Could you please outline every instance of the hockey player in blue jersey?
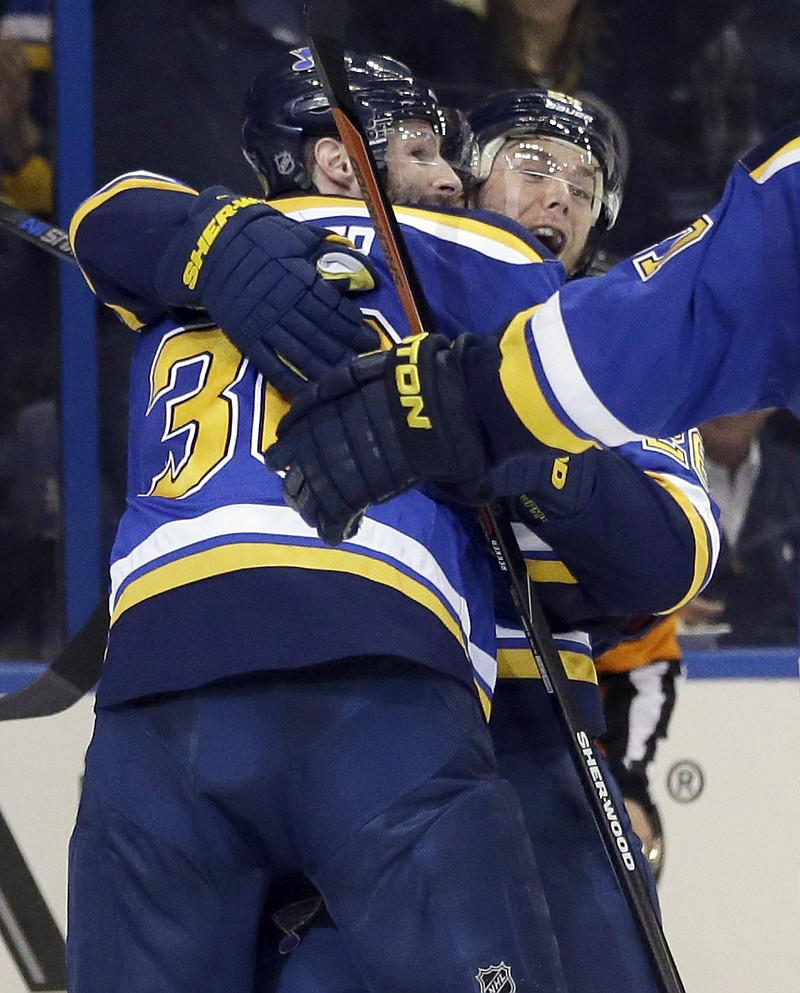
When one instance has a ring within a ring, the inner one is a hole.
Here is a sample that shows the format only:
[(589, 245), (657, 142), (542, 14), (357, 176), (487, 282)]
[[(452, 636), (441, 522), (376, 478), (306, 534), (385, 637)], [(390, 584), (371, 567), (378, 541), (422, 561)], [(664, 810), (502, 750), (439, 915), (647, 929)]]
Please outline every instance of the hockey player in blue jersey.
[[(132, 381), (146, 386), (133, 401), (130, 509), (120, 529), (112, 572), (113, 621), (108, 666), (99, 691), (98, 735), (90, 754), (87, 792), (73, 847), (73, 906), (89, 906), (81, 895), (103, 868), (87, 858), (99, 830), (97, 796), (106, 775), (120, 775), (109, 741), (155, 719), (163, 737), (170, 722), (206, 708), (237, 714), (253, 693), (270, 717), (268, 688), (281, 697), (284, 715), (293, 706), (286, 685), (307, 687), (309, 701), (334, 692), (351, 693), (349, 661), (335, 678), (301, 676), (242, 687), (240, 675), (371, 655), (368, 672), (378, 675), (384, 664), (376, 656), (401, 653), (410, 660), (406, 683), (417, 682), (416, 660), (473, 681), (479, 698), (487, 702), (493, 683), (493, 619), (478, 607), (488, 602), (483, 576), (485, 561), (474, 561), (474, 543), (449, 510), (416, 493), (408, 504), (375, 512), (371, 534), (334, 556), (280, 508), (279, 487), (251, 473), (285, 405), (228, 346), (214, 326), (187, 328), (174, 320), (159, 321), (165, 292), (171, 308), (191, 306), (159, 249), (188, 221), (192, 232), (214, 231), (257, 204), (235, 203), (219, 190), (203, 197), (158, 177), (133, 176), (108, 186), (79, 210), (72, 227), (75, 250), (98, 296), (124, 312), (132, 324), (147, 316)], [(452, 336), (487, 312), (480, 276), (508, 279), (525, 269), (544, 295), (564, 278), (561, 267), (515, 227), (495, 228), (479, 220), (404, 210), (400, 218), (429, 260), (431, 285), (455, 290), (441, 318)], [(414, 935), (397, 933), (396, 902), (403, 900), (402, 887), (391, 893), (392, 872), (370, 877), (371, 919), (355, 930), (351, 921), (364, 859), (347, 873), (350, 902), (341, 895), (343, 863), (319, 872), (294, 852), (284, 856), (280, 869), (304, 868), (321, 886), (362, 970), (382, 989), (411, 989), (423, 974), (425, 985), (442, 970), (440, 988), (457, 988), (460, 965), (456, 959), (429, 961), (418, 947), (414, 964), (396, 958)], [(311, 196), (278, 202), (290, 215), (325, 223), (359, 241), (381, 269), (381, 259), (362, 204)], [(657, 512), (687, 543), (664, 585), (648, 594), (655, 600), (677, 599), (701, 579), (708, 560), (682, 507), (664, 508), (656, 498)], [(515, 977), (532, 970), (559, 989), (540, 902), (531, 899), (537, 868), (530, 859), (516, 912), (535, 918), (537, 944), (523, 949)], [(108, 964), (87, 930), (84, 908), (71, 935), (71, 962), (83, 971)], [(414, 909), (405, 927), (463, 931), (472, 912), (457, 875), (446, 882), (460, 902), (454, 918), (427, 923)], [(403, 322), (393, 295), (379, 289), (364, 307), (390, 338), (402, 334)], [(130, 777), (119, 785), (137, 818), (146, 815)], [(483, 915), (491, 889), (468, 895), (481, 901), (481, 940), (496, 940)], [(476, 835), (486, 860), (498, 843), (485, 823)], [(176, 694), (157, 708), (124, 705), (166, 691)], [(522, 305), (514, 293), (496, 302), (498, 321)], [(242, 893), (234, 910), (250, 921), (254, 893)], [(231, 242), (217, 239), (202, 261), (210, 267)], [(295, 156), (270, 157), (277, 183)], [(266, 834), (271, 823), (254, 791), (248, 818), (263, 816)], [(224, 628), (214, 616), (213, 604), (224, 597), (227, 614)], [(308, 601), (333, 606), (324, 616), (308, 616)], [(178, 941), (175, 967), (188, 970), (187, 949)], [(350, 801), (338, 816), (359, 817), (347, 790), (337, 802)], [(182, 247), (183, 272), (198, 236), (195, 232)], [(145, 227), (147, 251), (127, 259)], [(320, 105), (295, 93), (292, 111)], [(358, 697), (381, 690), (361, 676)], [(416, 731), (411, 749), (415, 754), (430, 747)], [(327, 161), (340, 181), (347, 178), (335, 156)], [(334, 773), (343, 757), (334, 749), (326, 773)], [(422, 113), (418, 96), (402, 110)], [(398, 673), (390, 672), (384, 682), (397, 690)], [(459, 870), (463, 879), (474, 870), (467, 858)], [(246, 950), (237, 951), (236, 968), (245, 968)], [(133, 940), (128, 955), (139, 956), (141, 945)], [(166, 967), (157, 953), (147, 967)], [(410, 728), (401, 728), (398, 740), (409, 742)], [(463, 829), (475, 832), (462, 807)], [(111, 250), (111, 235), (127, 252)], [(216, 949), (233, 939), (223, 932)], [(133, 757), (131, 775), (144, 767)], [(253, 617), (253, 603), (268, 605)], [(465, 644), (474, 667), (465, 666)], [(422, 152), (423, 171), (433, 165)], [(253, 885), (267, 887), (261, 874)]]
[[(800, 349), (797, 344), (797, 219), (800, 214), (800, 125), (791, 125), (764, 142), (735, 165), (720, 203), (683, 231), (617, 265), (601, 278), (568, 283), (546, 303), (523, 309), (494, 341), (464, 337), (454, 345), (431, 336), (413, 350), (420, 380), (420, 403), (431, 410), (431, 429), (420, 447), (420, 432), (408, 425), (392, 384), (397, 352), (361, 361), (346, 372), (337, 371), (319, 387), (319, 402), (309, 394), (282, 426), (280, 443), (268, 458), (272, 466), (295, 466), (287, 477), (288, 500), (332, 537), (353, 529), (361, 507), (399, 492), (412, 480), (474, 478), (519, 453), (580, 452), (597, 443), (616, 447), (641, 434), (670, 434), (724, 413), (778, 406), (800, 412)], [(328, 498), (324, 453), (306, 458), (305, 447), (317, 420), (326, 422), (326, 436), (338, 455), (330, 473), (348, 497), (333, 508)], [(353, 421), (347, 429), (354, 438), (375, 418), (391, 425), (377, 449), (336, 445), (344, 421)], [(406, 483), (384, 485), (387, 471)], [(455, 458), (452, 443), (456, 432), (461, 445)], [(370, 463), (380, 464), (381, 482)]]
[[(552, 704), (540, 678), (531, 678), (530, 651), (513, 609), (498, 596), (498, 675), (490, 727), (500, 769), (519, 792), (541, 871), (570, 993), (617, 993), (655, 989), (651, 968), (607, 860), (598, 848), (589, 809), (575, 781)], [(470, 191), (469, 202), (483, 209), (493, 209), (525, 226), (557, 255), (569, 276), (588, 268), (620, 209), (624, 178), (624, 140), (613, 117), (598, 106), (544, 89), (500, 92), (470, 114), (478, 150), (475, 186)], [(546, 605), (559, 652), (596, 734), (605, 726), (592, 658), (620, 637), (619, 614), (625, 601), (635, 611), (637, 596), (621, 591), (622, 583), (653, 584), (652, 574), (669, 567), (662, 542), (651, 557), (632, 552), (625, 533), (638, 509), (609, 499), (614, 487), (604, 478), (578, 516), (547, 509), (547, 488), (540, 483), (529, 493), (517, 463), (494, 475), (503, 492), (526, 490), (526, 496), (512, 502), (516, 535), (542, 603)], [(700, 538), (696, 547), (709, 552), (694, 588), (702, 586), (710, 575), (718, 545), (717, 526), (705, 487), (699, 433), (694, 429), (672, 439), (641, 438), (617, 449), (617, 454), (693, 508)], [(553, 467), (578, 468), (582, 457), (573, 457)], [(541, 797), (559, 794), (563, 802), (542, 804)], [(595, 515), (593, 528), (578, 517)]]
[[(289, 394), (316, 370), (298, 343), (316, 320), (296, 282), (314, 292), (307, 259), (331, 248), (325, 227), (344, 232), (383, 267), (362, 202), (333, 194), (356, 193), (351, 167), (331, 140), (330, 113), (320, 113), (319, 83), (300, 50), (271, 79), (283, 128), (278, 149), (264, 164), (284, 213), (322, 225), (299, 236), (296, 260), (275, 271), (265, 247), (290, 236), (291, 224), (265, 205), (218, 189), (201, 194), (161, 177), (138, 174), (111, 183), (79, 208), (70, 227), (75, 254), (95, 293), (140, 332), (132, 369), (128, 499), (111, 558), (111, 629), (81, 803), (70, 850), (68, 966), (72, 993), (254, 989), (259, 915), (275, 874), (302, 871), (318, 886), (369, 989), (394, 993), (463, 992), (481, 971), (502, 968), (521, 989), (564, 990), (559, 957), (517, 796), (497, 772), (484, 716), (495, 678), (493, 614), (471, 605), (491, 602), (489, 561), (452, 509), (419, 490), (371, 515), (360, 540), (331, 550), (283, 504), (280, 480), (264, 469), (263, 456), (287, 403), (255, 367), (267, 334), (270, 368)], [(394, 153), (415, 163), (401, 178), (415, 198), (447, 176), (442, 198), (449, 203), (460, 183), (438, 154), (443, 121), (430, 95), (392, 61), (353, 57), (362, 106), (372, 127), (374, 145), (391, 175)], [(410, 209), (403, 218), (429, 255), (433, 279), (458, 276), (458, 263), (502, 272), (541, 261), (536, 248), (514, 233), (503, 236), (505, 261), (495, 262), (497, 240), (487, 227)], [(364, 308), (374, 327), (393, 340), (407, 333), (386, 269)], [(372, 347), (375, 331), (362, 346), (334, 300), (318, 308), (343, 319), (327, 325), (330, 362), (354, 347)], [(454, 337), (481, 295), (463, 280), (465, 293), (447, 320)], [(296, 276), (277, 305), (271, 281), (283, 286), (281, 272)]]
[[(520, 794), (542, 877), (570, 993), (615, 993), (656, 990), (652, 973), (574, 774), (559, 726), (511, 607), (501, 596), (498, 654), (499, 668), (490, 727), (500, 767)], [(525, 225), (571, 272), (588, 264), (600, 238), (616, 217), (623, 186), (618, 144), (612, 121), (592, 106), (548, 91), (514, 91), (498, 94), (472, 115), (478, 146), (478, 185), (470, 192), (471, 202)], [(553, 459), (540, 474), (517, 465), (498, 482), (505, 492), (537, 491), (521, 503), (516, 532), (556, 632), (556, 641), (589, 725), (597, 733), (603, 725), (592, 655), (612, 629), (614, 619), (604, 614), (637, 607), (637, 594), (623, 585), (638, 583), (652, 591), (655, 574), (674, 568), (662, 558), (668, 543), (657, 541), (651, 558), (638, 551), (649, 542), (644, 532), (636, 539), (626, 529), (645, 525), (640, 502), (614, 501), (614, 472), (623, 468), (612, 461), (611, 475), (600, 474), (593, 496), (576, 516), (551, 503), (546, 513), (540, 507), (555, 495), (547, 483)], [(701, 451), (695, 431), (682, 438), (660, 441), (645, 438), (620, 450), (629, 464), (624, 486), (635, 487), (639, 469), (699, 510), (695, 523), (703, 536), (696, 549), (708, 548), (718, 540), (709, 501), (695, 468)], [(315, 926), (286, 963), (272, 965), (280, 973), (267, 988), (283, 993), (340, 993), (361, 988), (333, 931)], [(592, 621), (592, 633), (570, 629), (578, 621)], [(704, 559), (698, 586), (706, 579), (711, 559)], [(297, 917), (287, 912), (278, 920), (297, 922)], [(515, 278), (534, 285), (527, 272)]]

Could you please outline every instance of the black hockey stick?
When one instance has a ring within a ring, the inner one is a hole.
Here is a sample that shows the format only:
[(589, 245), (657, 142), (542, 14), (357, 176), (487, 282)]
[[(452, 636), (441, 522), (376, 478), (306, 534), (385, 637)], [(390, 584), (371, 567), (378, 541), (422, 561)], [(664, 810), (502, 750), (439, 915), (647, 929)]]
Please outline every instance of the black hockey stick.
[[(512, 596), (538, 667), (558, 717), (569, 740), (570, 752), (593, 814), (596, 825), (664, 993), (686, 993), (645, 883), (636, 865), (594, 751), (590, 735), (586, 732), (560, 657), (538, 600), (535, 596), (525, 563), (508, 518), (498, 505), (481, 508), (481, 521), (500, 568), (507, 574)], [(347, 0), (306, 0), (305, 18), (311, 49), (342, 140), (353, 165), (365, 201), (413, 331), (424, 331), (429, 309), (390, 202), (379, 181), (377, 169), (364, 129), (350, 92), (344, 52), (348, 5)]]
[(0, 933), (28, 989), (32, 991), (53, 991), (66, 989), (66, 958), (64, 938), (1, 811), (0, 814)]
[(103, 603), (94, 610), (84, 625), (43, 672), (24, 687), (0, 697), (0, 721), (49, 716), (64, 711), (87, 693), (98, 681), (103, 664), (108, 628), (108, 610)]
[[(84, 625), (43, 673), (19, 690), (0, 696), (0, 721), (53, 715), (67, 709), (93, 687), (98, 680), (103, 662), (108, 624), (108, 611), (104, 603), (96, 607)], [(67, 233), (61, 229), (17, 209), (0, 198), (0, 228), (18, 236), (63, 260), (76, 264)]]
[(0, 227), (28, 241), (63, 260), (76, 262), (71, 249), (67, 232), (33, 216), (27, 214), (19, 210), (5, 200), (0, 199)]

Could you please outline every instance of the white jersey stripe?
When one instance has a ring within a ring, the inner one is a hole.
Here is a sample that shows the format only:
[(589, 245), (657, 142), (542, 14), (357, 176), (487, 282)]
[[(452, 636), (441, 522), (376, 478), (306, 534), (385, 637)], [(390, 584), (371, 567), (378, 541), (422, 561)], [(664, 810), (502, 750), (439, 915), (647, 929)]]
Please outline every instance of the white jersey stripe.
[[(110, 609), (112, 613), (128, 579), (141, 569), (163, 558), (202, 542), (237, 535), (262, 535), (266, 537), (306, 539), (319, 543), (316, 531), (303, 523), (299, 515), (286, 506), (251, 504), (226, 505), (194, 518), (170, 521), (157, 528), (127, 555), (115, 561), (111, 567), (111, 586)], [(366, 554), (374, 553), (391, 558), (400, 570), (431, 585), (457, 618), (467, 643), (472, 664), (480, 678), (490, 690), (495, 686), (496, 663), (494, 658), (471, 641), (472, 622), (468, 602), (454, 587), (431, 552), (418, 541), (385, 524), (366, 517), (356, 535), (342, 544), (342, 549), (363, 549)]]
[(764, 169), (763, 172), (756, 170), (755, 174), (751, 174), (756, 183), (762, 184), (766, 182), (776, 174), (785, 168), (800, 162), (800, 147), (797, 147), (797, 142), (791, 142), (785, 151), (771, 159)]
[(528, 552), (544, 554), (553, 554), (553, 548), (528, 527), (524, 524), (520, 522), (512, 522), (512, 530), (522, 552)]
[[(443, 217), (434, 215), (430, 218), (414, 215), (399, 208), (395, 211), (398, 221), (405, 226), (409, 226), (441, 240), (469, 248), (494, 260), (513, 265), (523, 265), (538, 264), (531, 256), (530, 247), (527, 254), (501, 242), (495, 237), (488, 237), (468, 228), (466, 220), (454, 216), (452, 225), (447, 223)], [(330, 218), (351, 217), (355, 220), (370, 221), (367, 207), (338, 204), (334, 206), (307, 207), (296, 211), (287, 211), (285, 216), (300, 221), (323, 223)]]
[(640, 441), (643, 436), (633, 432), (623, 424), (603, 405), (586, 380), (577, 361), (563, 322), (558, 294), (554, 294), (546, 303), (536, 309), (530, 323), (531, 334), (549, 385), (567, 415), (582, 433), (596, 438), (607, 447), (617, 447), (630, 442)]

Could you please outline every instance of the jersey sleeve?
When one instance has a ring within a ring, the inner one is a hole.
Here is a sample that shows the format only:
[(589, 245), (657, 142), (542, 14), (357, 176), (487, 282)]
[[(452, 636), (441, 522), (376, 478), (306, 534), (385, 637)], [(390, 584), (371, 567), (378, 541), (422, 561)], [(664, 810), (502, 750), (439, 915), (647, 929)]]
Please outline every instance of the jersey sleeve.
[[(720, 544), (718, 511), (709, 494), (704, 474), (702, 441), (696, 429), (669, 439), (642, 439), (613, 452), (596, 450), (572, 458), (590, 458), (595, 462), (593, 493), (577, 513), (564, 516), (553, 515), (531, 528), (515, 523), (515, 533), (546, 611), (557, 628), (604, 625), (607, 617), (623, 618), (672, 611), (692, 599), (708, 582), (718, 557)], [(609, 637), (605, 627), (594, 634)]]
[(156, 269), (165, 247), (174, 233), (186, 220), (197, 191), (175, 180), (149, 173), (138, 172), (124, 175), (112, 181), (88, 198), (76, 211), (70, 223), (70, 242), (82, 272), (93, 293), (121, 317), (135, 331), (166, 312), (154, 287)]
[(800, 229), (800, 125), (794, 125), (757, 148), (735, 167), (719, 205), (681, 232), (619, 264), (605, 276), (570, 282), (545, 303), (517, 316), (501, 338), (501, 382), (506, 396), (524, 425), (540, 442), (562, 450), (580, 451), (594, 439), (612, 448), (634, 440), (636, 435), (670, 436), (720, 414), (777, 406), (800, 410), (800, 281), (797, 276)]

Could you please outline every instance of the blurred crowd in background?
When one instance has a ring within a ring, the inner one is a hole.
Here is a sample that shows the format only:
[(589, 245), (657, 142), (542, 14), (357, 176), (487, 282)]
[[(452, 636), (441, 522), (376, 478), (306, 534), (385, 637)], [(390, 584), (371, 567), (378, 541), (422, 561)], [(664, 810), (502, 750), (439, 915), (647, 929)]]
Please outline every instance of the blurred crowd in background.
[[(392, 54), (425, 78), (444, 102), (466, 109), (500, 87), (545, 85), (577, 95), (590, 94), (618, 116), (627, 134), (629, 171), (620, 219), (604, 246), (606, 266), (688, 225), (718, 199), (730, 169), (740, 155), (776, 127), (800, 117), (800, 0), (675, 0), (665, 5), (625, 0), (353, 0), (347, 35), (352, 49)], [(304, 45), (301, 0), (94, 0), (95, 186), (133, 168), (165, 173), (201, 188), (219, 183), (257, 196), (256, 181), (238, 149), (242, 97), (262, 66), (269, 46)], [(4, 348), (0, 389), (0, 555), (4, 564), (0, 598), (0, 658), (50, 658), (62, 638), (59, 568), (58, 319), (57, 262), (34, 247), (0, 232), (0, 331)], [(797, 556), (800, 539), (800, 431), (794, 417), (778, 412), (724, 419), (705, 428), (712, 491), (721, 504), (725, 546), (717, 578), (681, 621), (685, 632), (710, 632), (718, 645), (792, 645), (798, 643)], [(53, 219), (54, 128), (56, 108), (52, 54), (53, 11), (47, 0), (8, 0), (0, 5), (0, 195), (43, 219)], [(110, 536), (125, 493), (126, 379), (132, 340), (109, 315), (100, 316), (102, 465), (106, 533)]]

